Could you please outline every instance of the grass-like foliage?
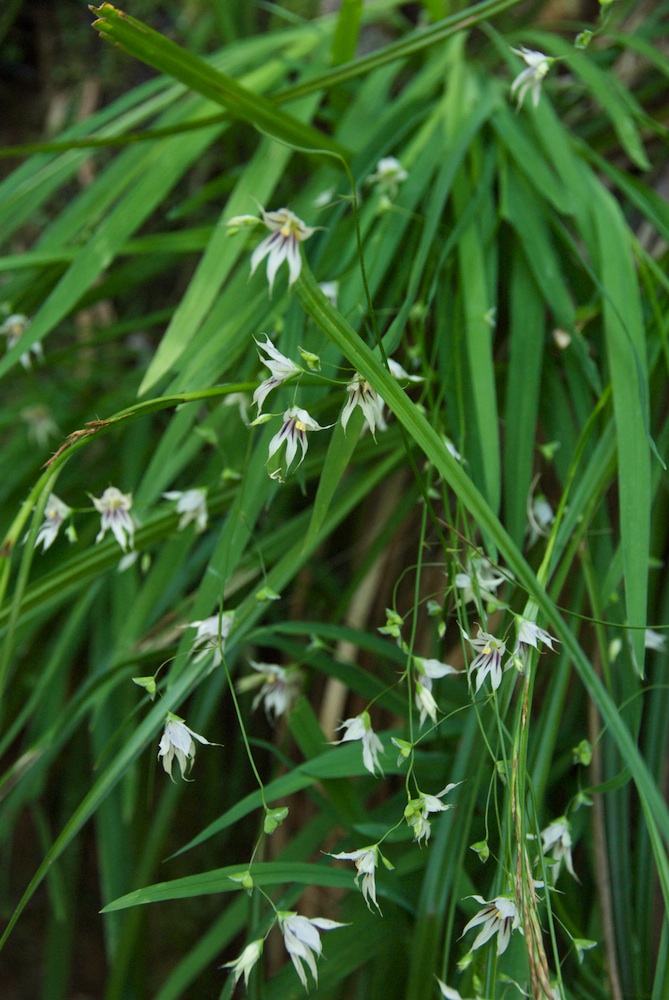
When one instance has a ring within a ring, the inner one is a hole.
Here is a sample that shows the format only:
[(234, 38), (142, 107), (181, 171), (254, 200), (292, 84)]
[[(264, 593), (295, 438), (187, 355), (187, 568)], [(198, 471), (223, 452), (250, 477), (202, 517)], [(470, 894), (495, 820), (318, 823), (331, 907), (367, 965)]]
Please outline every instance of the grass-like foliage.
[(538, 998), (666, 1000), (669, 995), (669, 813), (664, 798), (669, 720), (667, 544), (669, 213), (665, 200), (669, 62), (659, 43), (668, 4), (591, 3), (591, 23), (555, 22), (556, 3), (344, 1), (336, 12), (319, 16), (314, 4), (200, 3), (210, 37), (175, 38), (105, 3), (93, 11), (94, 44), (152, 75), (21, 159), (0, 185), (3, 410), (0, 704), (3, 953), (10, 997), (55, 1000), (86, 994), (109, 1000), (249, 996), (287, 1000), (313, 990), (333, 999)]

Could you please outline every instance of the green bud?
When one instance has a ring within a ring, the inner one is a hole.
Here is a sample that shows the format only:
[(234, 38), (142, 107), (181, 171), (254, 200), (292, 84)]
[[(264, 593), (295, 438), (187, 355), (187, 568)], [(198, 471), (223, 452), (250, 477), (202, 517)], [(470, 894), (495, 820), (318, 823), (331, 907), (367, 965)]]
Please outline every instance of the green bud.
[(139, 686), (144, 688), (150, 696), (152, 701), (155, 697), (156, 691), (156, 684), (155, 677), (151, 676), (145, 676), (141, 677), (133, 677), (132, 681)]
[(264, 821), (264, 831), (267, 835), (271, 835), (281, 824), (287, 816), (289, 811), (287, 807), (279, 807), (272, 809), (267, 809)]

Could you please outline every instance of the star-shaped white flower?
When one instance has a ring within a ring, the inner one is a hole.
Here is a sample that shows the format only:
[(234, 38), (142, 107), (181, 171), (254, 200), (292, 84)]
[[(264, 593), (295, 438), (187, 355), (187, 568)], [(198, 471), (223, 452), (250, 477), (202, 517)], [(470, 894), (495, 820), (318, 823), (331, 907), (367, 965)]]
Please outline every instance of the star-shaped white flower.
[(208, 520), (207, 499), (207, 488), (193, 488), (185, 491), (169, 491), (162, 494), (168, 500), (176, 501), (176, 512), (181, 515), (178, 525), (178, 531), (183, 530), (190, 522), (195, 522), (196, 533), (201, 533), (206, 530)]
[(422, 726), (428, 716), (436, 723), (437, 704), (432, 693), (432, 681), (448, 675), (459, 673), (454, 667), (434, 659), (425, 659), (421, 657), (414, 657), (414, 665), (417, 673), (416, 684), (415, 701), (420, 713), (420, 725)]
[(375, 845), (350, 852), (343, 852), (329, 855), (337, 860), (352, 860), (355, 864), (357, 871), (355, 878), (355, 883), (361, 890), (368, 909), (372, 910), (371, 902), (380, 913), (380, 908), (376, 898), (375, 873), (378, 862), (378, 847)]
[(490, 673), (492, 689), (496, 690), (500, 685), (502, 678), (502, 658), (506, 650), (505, 642), (484, 631), (479, 626), (477, 636), (474, 640), (461, 628), (463, 637), (477, 650), (478, 654), (469, 666), (468, 673), (476, 672), (476, 691), (477, 693), (486, 677)]
[(436, 795), (432, 795), (419, 792), (416, 798), (409, 800), (404, 811), (404, 817), (408, 825), (413, 828), (415, 841), (419, 843), (423, 840), (427, 845), (431, 832), (431, 825), (427, 815), (435, 812), (446, 811), (454, 806), (444, 803), (440, 800), (458, 785), (452, 782)]
[(491, 902), (478, 895), (470, 897), (483, 905), (482, 909), (472, 918), (464, 928), (463, 935), (470, 929), (479, 925), (483, 925), (472, 946), (472, 951), (477, 949), (487, 942), (490, 938), (497, 934), (497, 955), (501, 955), (507, 948), (512, 931), (520, 927), (520, 919), (515, 901), (507, 897), (495, 897)]
[(234, 612), (226, 614), (217, 614), (203, 620), (194, 621), (185, 626), (196, 628), (197, 632), (191, 647), (191, 652), (194, 662), (202, 660), (210, 651), (214, 651), (212, 666), (217, 667), (222, 661), (222, 655), (225, 648), (225, 643), (234, 619)]
[(52, 545), (59, 532), (60, 528), (64, 522), (72, 513), (71, 508), (58, 498), (55, 494), (51, 493), (48, 498), (44, 511), (44, 519), (38, 531), (34, 547), (36, 548), (41, 542), (43, 553)]
[(531, 646), (535, 649), (539, 650), (539, 643), (547, 645), (551, 651), (555, 651), (554, 643), (559, 641), (537, 625), (533, 621), (526, 619), (521, 616), (516, 616), (517, 641), (514, 651), (514, 655), (524, 656), (527, 652), (527, 648)]
[(466, 571), (456, 574), (455, 582), (456, 588), (462, 592), (461, 596), (464, 603), (484, 601), (493, 603), (497, 601), (496, 592), (501, 585), (506, 581), (507, 577), (500, 572), (483, 556), (473, 556), (467, 562)]
[(286, 668), (273, 664), (262, 663), (251, 661), (250, 665), (256, 674), (243, 677), (236, 683), (236, 689), (242, 693), (260, 687), (252, 703), (252, 710), (256, 709), (260, 703), (263, 703), (268, 720), (273, 723), (281, 716), (285, 714), (291, 709), (300, 693), (302, 681), (302, 674), (296, 666)]
[(129, 513), (132, 506), (132, 494), (124, 494), (114, 486), (107, 488), (100, 498), (91, 497), (95, 507), (101, 515), (101, 528), (96, 538), (96, 542), (100, 542), (108, 529), (111, 529), (118, 543), (125, 553), (128, 547), (132, 548), (135, 528), (133, 520)]
[[(306, 410), (298, 407), (292, 407), (284, 412), (282, 427), (271, 440), (269, 446), (268, 461), (278, 452), (284, 441), (286, 445), (285, 458), (285, 474), (287, 474), (300, 446), (301, 456), (297, 464), (296, 469), (304, 459), (308, 448), (307, 431), (316, 431), (325, 429), (312, 419)], [(280, 478), (280, 471), (278, 470), (272, 477)]]
[(532, 96), (532, 100), (534, 108), (538, 106), (541, 93), (541, 85), (552, 64), (555, 60), (538, 51), (528, 49), (524, 46), (519, 49), (511, 48), (513, 52), (521, 57), (526, 64), (526, 68), (515, 78), (511, 85), (511, 95), (515, 96), (517, 91), (517, 105), (519, 109), (522, 105), (526, 94), (530, 89)]
[[(0, 325), (0, 333), (7, 337), (7, 352), (20, 340), (30, 323), (29, 318), (22, 314), (12, 314), (6, 318), (4, 322)], [(27, 351), (21, 354), (20, 358), (20, 362), (24, 369), (29, 370), (31, 366), (31, 354), (38, 360), (43, 360), (43, 351), (41, 343), (37, 341), (29, 347)]]
[[(261, 413), (264, 400), (272, 390), (295, 374), (299, 373), (302, 369), (295, 365), (293, 361), (282, 354), (272, 343), (266, 333), (264, 345), (256, 338), (254, 338), (258, 348), (258, 352), (261, 362), (268, 367), (271, 373), (271, 377), (262, 382), (255, 390), (253, 396), (253, 402), (257, 404), (259, 413)], [(260, 352), (264, 350), (266, 357)]]
[(578, 881), (573, 867), (572, 854), (572, 842), (570, 830), (570, 824), (566, 817), (562, 816), (550, 823), (545, 829), (541, 831), (542, 847), (543, 854), (554, 861), (551, 872), (554, 883), (558, 880), (563, 859), (568, 872)]
[(378, 161), (377, 167), (375, 172), (367, 177), (367, 183), (376, 187), (379, 192), (389, 198), (394, 198), (397, 194), (400, 185), (408, 178), (408, 174), (399, 161), (394, 157), (384, 157)]
[(374, 776), (376, 767), (382, 775), (383, 773), (378, 757), (378, 753), (383, 752), (383, 745), (372, 729), (369, 713), (365, 711), (358, 716), (346, 720), (339, 726), (338, 730), (344, 729), (345, 733), (341, 740), (333, 741), (333, 745), (338, 745), (344, 742), (361, 740), (364, 767)]
[(289, 288), (296, 281), (300, 274), (302, 263), (300, 248), (300, 243), (305, 241), (315, 232), (315, 228), (308, 226), (286, 207), (268, 213), (261, 208), (262, 221), (271, 232), (254, 251), (251, 258), (251, 274), (253, 274), (261, 262), (267, 257), (267, 277), (271, 294), (276, 273), (281, 264), (286, 260), (289, 270)]
[(316, 958), (320, 956), (322, 951), (319, 930), (325, 931), (345, 925), (327, 918), (307, 918), (293, 911), (278, 911), (279, 926), (284, 938), (284, 943), (303, 986), (308, 989), (307, 977), (302, 962), (306, 963), (316, 983), (318, 982)]
[(373, 436), (375, 436), (376, 429), (385, 430), (387, 426), (383, 416), (384, 401), (363, 376), (357, 372), (346, 388), (349, 395), (341, 414), (342, 427), (346, 430), (348, 422), (356, 406), (360, 406), (367, 424)]
[(205, 745), (212, 745), (207, 739), (191, 730), (185, 725), (184, 720), (168, 712), (163, 734), (160, 740), (158, 757), (162, 759), (164, 770), (172, 778), (172, 764), (175, 757), (180, 767), (182, 779), (186, 777), (186, 773), (192, 768), (196, 750), (194, 739)]
[(248, 982), (250, 973), (253, 967), (258, 961), (262, 954), (264, 943), (264, 939), (258, 939), (248, 944), (237, 959), (224, 964), (221, 968), (230, 968), (234, 973), (234, 984), (236, 984), (241, 976), (244, 975), (244, 985), (248, 989)]

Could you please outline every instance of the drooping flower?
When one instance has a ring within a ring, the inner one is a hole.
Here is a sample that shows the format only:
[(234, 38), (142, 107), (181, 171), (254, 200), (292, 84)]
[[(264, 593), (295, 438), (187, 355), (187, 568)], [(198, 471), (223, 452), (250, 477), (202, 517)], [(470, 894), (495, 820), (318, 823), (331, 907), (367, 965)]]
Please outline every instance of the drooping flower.
[(382, 775), (383, 773), (378, 757), (378, 753), (383, 751), (383, 745), (372, 729), (369, 713), (365, 711), (358, 716), (346, 720), (338, 727), (338, 731), (344, 728), (345, 732), (341, 740), (333, 741), (333, 746), (349, 741), (361, 740), (364, 767), (374, 776), (376, 767)]
[(455, 580), (456, 588), (462, 591), (462, 599), (465, 604), (482, 600), (493, 603), (497, 601), (496, 592), (501, 585), (506, 581), (507, 577), (500, 572), (483, 556), (472, 556), (467, 562), (466, 571), (457, 574)]
[(469, 929), (479, 925), (483, 925), (472, 946), (472, 951), (476, 950), (497, 933), (497, 955), (501, 955), (507, 948), (512, 931), (520, 927), (520, 919), (515, 901), (508, 897), (496, 897), (491, 901), (487, 901), (478, 894), (471, 897), (484, 906), (468, 923), (463, 930), (463, 937)]
[(20, 412), (20, 416), (27, 426), (29, 437), (41, 450), (48, 445), (50, 438), (59, 436), (59, 429), (48, 407), (40, 404), (24, 407)]
[[(20, 340), (30, 323), (29, 318), (22, 314), (12, 314), (6, 318), (0, 327), (0, 333), (7, 337), (7, 352)], [(20, 358), (20, 362), (25, 370), (29, 370), (31, 366), (31, 354), (38, 360), (43, 360), (43, 351), (41, 343), (38, 341), (29, 347), (27, 351), (21, 354)]]
[(192, 768), (196, 750), (194, 739), (205, 745), (212, 745), (207, 739), (193, 731), (185, 725), (184, 720), (175, 715), (168, 713), (163, 734), (160, 740), (158, 757), (162, 759), (164, 770), (172, 778), (172, 764), (175, 756), (179, 765), (182, 778), (185, 778), (187, 772)]
[(376, 429), (385, 430), (387, 426), (383, 416), (384, 401), (363, 376), (357, 372), (346, 388), (349, 395), (341, 414), (342, 427), (346, 430), (348, 422), (356, 406), (360, 406), (368, 426), (374, 437)]
[(50, 548), (58, 534), (63, 523), (72, 513), (71, 508), (58, 498), (55, 494), (51, 493), (48, 498), (44, 511), (44, 520), (38, 531), (34, 547), (36, 548), (41, 543), (43, 552)]
[(431, 824), (427, 817), (430, 813), (444, 811), (454, 807), (450, 804), (445, 804), (440, 800), (455, 787), (458, 783), (451, 783), (435, 796), (423, 793), (419, 793), (416, 798), (409, 800), (404, 811), (404, 817), (408, 825), (413, 828), (415, 841), (419, 843), (423, 840), (427, 845), (431, 832)]
[(210, 651), (214, 651), (212, 666), (217, 667), (222, 661), (222, 655), (225, 648), (225, 643), (234, 619), (234, 612), (226, 614), (217, 614), (203, 620), (190, 622), (186, 627), (197, 628), (197, 633), (191, 647), (191, 654), (195, 663), (202, 660)]
[(183, 530), (190, 522), (195, 522), (195, 527), (198, 534), (206, 530), (208, 520), (207, 499), (207, 488), (193, 488), (185, 491), (169, 491), (162, 494), (168, 500), (176, 501), (176, 512), (181, 515), (178, 525), (178, 531)]
[(99, 498), (91, 497), (95, 507), (101, 515), (101, 528), (96, 538), (96, 542), (100, 542), (109, 528), (111, 529), (118, 543), (125, 553), (133, 544), (135, 525), (129, 512), (132, 506), (132, 494), (124, 494), (115, 487), (108, 487)]
[(517, 641), (514, 650), (514, 656), (525, 657), (530, 646), (538, 651), (540, 642), (550, 647), (551, 651), (555, 651), (554, 642), (560, 642), (556, 638), (552, 637), (548, 632), (536, 625), (536, 623), (521, 616), (516, 616)]
[(644, 645), (646, 649), (659, 652), (664, 652), (667, 644), (667, 636), (664, 634), (650, 628), (645, 630), (644, 639)]
[[(259, 413), (261, 413), (264, 400), (271, 391), (293, 375), (298, 373), (302, 370), (291, 360), (282, 354), (272, 343), (266, 333), (264, 345), (256, 338), (254, 338), (258, 347), (258, 352), (261, 362), (270, 369), (271, 377), (262, 382), (255, 390), (253, 396), (253, 402), (257, 404)], [(262, 351), (266, 352), (267, 357), (263, 357)]]
[(543, 854), (554, 862), (551, 871), (554, 884), (559, 876), (562, 862), (564, 860), (566, 868), (572, 876), (578, 881), (573, 867), (572, 854), (572, 842), (570, 830), (570, 824), (566, 817), (562, 816), (550, 823), (545, 829), (541, 831), (542, 847)]
[(526, 68), (515, 78), (511, 85), (511, 95), (515, 96), (517, 91), (517, 105), (519, 109), (522, 105), (526, 94), (530, 89), (532, 96), (532, 101), (534, 108), (538, 106), (541, 93), (541, 85), (551, 66), (555, 60), (538, 51), (528, 49), (523, 46), (519, 49), (514, 48), (510, 50), (520, 56), (526, 64)]
[[(285, 473), (286, 475), (295, 458), (299, 445), (302, 454), (297, 464), (296, 469), (304, 459), (308, 448), (307, 431), (316, 431), (325, 429), (312, 419), (306, 410), (298, 407), (292, 407), (284, 412), (282, 427), (269, 443), (268, 461), (278, 452), (284, 442), (286, 443), (285, 462)], [(273, 478), (280, 478), (280, 470), (273, 474)]]
[(339, 287), (339, 281), (335, 280), (331, 281), (319, 282), (319, 287), (325, 296), (335, 308), (337, 308)]
[(435, 724), (436, 722), (437, 705), (432, 694), (432, 681), (448, 675), (457, 674), (456, 668), (435, 659), (426, 659), (414, 656), (413, 661), (417, 674), (415, 700), (420, 713), (420, 724), (422, 727), (428, 715)]
[(543, 494), (538, 494), (528, 500), (527, 511), (528, 523), (526, 533), (528, 547), (532, 547), (540, 537), (547, 537), (551, 526), (555, 520), (555, 515), (549, 502)]
[(496, 639), (491, 633), (484, 632), (479, 626), (476, 638), (472, 639), (461, 627), (463, 636), (478, 653), (468, 668), (469, 675), (476, 671), (476, 691), (477, 693), (486, 677), (490, 673), (492, 689), (496, 690), (500, 685), (502, 678), (502, 658), (506, 648), (505, 641)]
[(241, 976), (244, 975), (244, 984), (247, 989), (250, 972), (261, 956), (263, 951), (264, 939), (259, 939), (253, 941), (247, 945), (237, 959), (224, 964), (221, 968), (230, 968), (234, 973), (234, 984), (236, 985)]
[(279, 926), (284, 938), (284, 943), (303, 986), (308, 989), (307, 977), (302, 962), (304, 961), (312, 974), (314, 981), (318, 982), (316, 958), (321, 956), (322, 946), (318, 930), (326, 931), (345, 925), (327, 918), (307, 918), (294, 911), (278, 911)]
[(399, 381), (407, 381), (415, 383), (420, 383), (424, 381), (423, 376), (411, 375), (398, 362), (391, 358), (387, 358), (388, 370), (393, 378)]
[(448, 986), (441, 980), (437, 978), (437, 982), (441, 993), (445, 1000), (465, 1000), (457, 990)]
[(271, 293), (276, 274), (282, 262), (287, 261), (289, 269), (289, 288), (296, 281), (300, 274), (302, 263), (300, 251), (300, 243), (306, 241), (316, 230), (308, 226), (286, 207), (272, 212), (267, 212), (261, 208), (262, 221), (270, 231), (270, 235), (265, 238), (254, 251), (251, 258), (251, 274), (253, 274), (261, 262), (267, 257), (267, 276)]
[(355, 864), (357, 871), (355, 882), (362, 892), (363, 896), (368, 907), (371, 911), (370, 901), (380, 913), (380, 908), (376, 898), (375, 873), (378, 862), (378, 847), (375, 845), (350, 852), (343, 852), (329, 855), (337, 860), (352, 860)]
[(395, 198), (398, 192), (399, 186), (408, 178), (408, 174), (399, 161), (394, 157), (385, 157), (379, 160), (375, 173), (367, 177), (367, 183), (374, 186), (380, 193), (390, 199)]
[(250, 661), (250, 665), (256, 674), (243, 677), (236, 684), (236, 690), (242, 693), (260, 687), (252, 703), (252, 710), (256, 709), (260, 703), (264, 704), (265, 712), (269, 720), (273, 723), (292, 708), (301, 690), (302, 674), (296, 666), (285, 668), (277, 665)]

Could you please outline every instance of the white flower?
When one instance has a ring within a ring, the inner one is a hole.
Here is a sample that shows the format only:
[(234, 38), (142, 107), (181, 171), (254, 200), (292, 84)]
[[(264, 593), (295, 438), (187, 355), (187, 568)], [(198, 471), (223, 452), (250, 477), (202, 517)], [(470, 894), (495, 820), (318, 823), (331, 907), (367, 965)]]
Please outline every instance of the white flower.
[(163, 759), (163, 767), (171, 779), (172, 762), (176, 756), (183, 778), (192, 767), (194, 760), (196, 748), (193, 738), (206, 745), (211, 745), (207, 739), (188, 728), (182, 719), (168, 712), (163, 734), (160, 740), (158, 757)]
[(387, 359), (389, 372), (394, 379), (407, 381), (415, 383), (419, 383), (424, 381), (424, 377), (420, 376), (410, 375), (398, 362), (391, 358)]
[(184, 491), (169, 491), (162, 494), (168, 500), (176, 501), (176, 512), (181, 515), (178, 525), (178, 531), (183, 530), (190, 522), (195, 522), (196, 532), (201, 533), (206, 529), (208, 520), (207, 499), (207, 488), (194, 488)]
[(497, 571), (485, 557), (479, 556), (474, 556), (467, 561), (466, 572), (457, 574), (455, 580), (456, 587), (462, 591), (462, 599), (465, 604), (482, 600), (496, 602), (496, 591), (506, 580), (506, 576)]
[(197, 628), (197, 632), (191, 647), (194, 663), (202, 660), (210, 651), (214, 649), (213, 666), (218, 666), (222, 661), (222, 654), (225, 648), (225, 643), (233, 621), (234, 613), (228, 614), (216, 614), (206, 619), (192, 622), (185, 627)]
[(465, 1000), (456, 989), (448, 987), (444, 982), (437, 978), (437, 982), (441, 993), (445, 1000)]
[(569, 873), (578, 881), (577, 877), (574, 871), (571, 852), (572, 844), (569, 821), (563, 816), (550, 823), (545, 829), (541, 831), (542, 847), (543, 854), (553, 860), (552, 872), (553, 882), (557, 881), (563, 859)]
[[(375, 872), (378, 862), (378, 849), (376, 845), (349, 852), (344, 852), (329, 855), (334, 858), (341, 860), (350, 860), (354, 861), (357, 872), (355, 883), (361, 890), (367, 906), (371, 910), (370, 900), (380, 913), (380, 908), (376, 898), (375, 877)], [(362, 884), (359, 883), (362, 876)]]
[(392, 199), (397, 195), (399, 185), (407, 179), (408, 175), (406, 171), (395, 157), (386, 157), (378, 161), (376, 172), (368, 176), (366, 182), (375, 186), (380, 193)]
[(59, 499), (55, 494), (51, 493), (48, 498), (44, 511), (44, 520), (38, 531), (34, 547), (36, 548), (41, 542), (43, 553), (52, 545), (62, 525), (72, 512), (71, 508)]
[(361, 715), (346, 720), (339, 726), (338, 730), (344, 729), (345, 733), (341, 740), (333, 741), (332, 745), (337, 745), (349, 741), (361, 740), (364, 767), (374, 776), (376, 767), (383, 774), (378, 758), (378, 752), (383, 752), (383, 745), (372, 729), (369, 713), (365, 710)]
[(555, 516), (552, 508), (550, 504), (543, 494), (537, 494), (528, 504), (527, 509), (528, 523), (526, 533), (529, 548), (533, 546), (539, 537), (547, 537), (551, 526), (555, 520)]
[(271, 232), (254, 251), (251, 258), (251, 274), (253, 274), (260, 263), (267, 257), (267, 276), (271, 293), (277, 270), (285, 259), (289, 265), (289, 288), (296, 281), (300, 274), (302, 262), (300, 251), (300, 243), (306, 240), (315, 232), (315, 228), (309, 227), (289, 209), (283, 208), (271, 213), (261, 209), (262, 220)]
[(338, 299), (339, 283), (337, 280), (332, 281), (320, 282), (319, 287), (325, 296), (336, 309), (337, 307)]
[(431, 831), (431, 825), (427, 817), (430, 813), (444, 811), (454, 807), (449, 804), (445, 804), (440, 800), (455, 787), (458, 783), (451, 783), (435, 796), (427, 794), (419, 793), (417, 797), (409, 800), (404, 811), (404, 817), (408, 825), (413, 828), (415, 841), (419, 843), (423, 838), (427, 845)]
[(326, 931), (345, 925), (327, 918), (307, 918), (293, 911), (278, 911), (279, 926), (284, 938), (284, 943), (303, 986), (308, 989), (307, 977), (302, 962), (306, 963), (316, 983), (318, 982), (316, 962), (322, 951), (322, 946), (318, 930)]
[(513, 654), (523, 656), (527, 651), (527, 647), (531, 646), (538, 650), (540, 642), (548, 646), (552, 651), (556, 651), (552, 643), (559, 641), (543, 629), (536, 625), (533, 621), (526, 619), (521, 616), (516, 616), (517, 643)]
[[(283, 443), (286, 442), (285, 463), (285, 472), (287, 473), (297, 453), (299, 444), (302, 454), (295, 468), (299, 467), (305, 456), (308, 448), (307, 431), (316, 431), (324, 429), (310, 417), (306, 410), (298, 407), (291, 407), (284, 413), (282, 426), (278, 433), (271, 440), (269, 445), (268, 462), (277, 452)], [(278, 472), (274, 475), (278, 477)]]
[(464, 638), (471, 644), (474, 649), (479, 651), (476, 657), (469, 666), (468, 671), (470, 675), (473, 671), (477, 671), (476, 688), (477, 693), (486, 677), (490, 672), (492, 689), (496, 690), (500, 685), (502, 678), (502, 657), (506, 649), (505, 642), (497, 639), (489, 633), (484, 632), (479, 626), (476, 639), (471, 639), (465, 631), (461, 629)]
[(99, 498), (91, 497), (95, 507), (101, 515), (101, 528), (96, 538), (96, 542), (100, 542), (108, 529), (111, 529), (118, 543), (124, 552), (133, 545), (134, 531), (134, 524), (129, 512), (132, 506), (132, 494), (124, 494), (115, 487), (108, 487)]
[(419, 657), (414, 657), (414, 662), (419, 678), (416, 682), (416, 692), (415, 696), (416, 704), (420, 712), (420, 725), (423, 725), (427, 716), (431, 718), (432, 722), (436, 723), (437, 704), (432, 694), (432, 681), (445, 676), (459, 673), (454, 667), (434, 659), (426, 659)]
[(259, 939), (252, 942), (246, 946), (240, 956), (235, 960), (224, 964), (221, 968), (229, 968), (233, 970), (234, 974), (234, 986), (243, 974), (245, 987), (247, 988), (249, 976), (252, 969), (262, 955), (264, 943), (264, 939)]
[[(293, 375), (298, 373), (302, 370), (276, 349), (269, 338), (265, 333), (265, 345), (254, 338), (258, 348), (258, 352), (261, 362), (270, 369), (271, 377), (260, 384), (256, 389), (253, 395), (253, 402), (257, 404), (259, 413), (261, 412), (264, 401), (269, 392)], [(266, 353), (268, 357), (263, 357), (261, 350)]]
[(538, 51), (528, 49), (524, 46), (518, 49), (512, 47), (511, 51), (520, 56), (526, 64), (526, 68), (515, 78), (511, 85), (511, 95), (515, 96), (518, 91), (517, 104), (519, 109), (522, 105), (527, 91), (531, 89), (533, 106), (538, 107), (541, 91), (541, 85), (554, 60)]
[[(7, 352), (20, 340), (31, 321), (25, 315), (19, 314), (12, 314), (6, 318), (0, 327), (0, 333), (4, 334), (7, 338)], [(30, 354), (32, 353), (37, 360), (43, 360), (43, 350), (39, 341), (29, 347), (27, 351), (20, 355), (20, 360), (21, 364), (27, 371), (31, 366)]]
[(277, 665), (250, 661), (253, 670), (257, 671), (257, 675), (250, 675), (242, 678), (236, 683), (236, 688), (240, 693), (261, 687), (251, 704), (254, 711), (262, 701), (268, 719), (273, 723), (292, 708), (300, 692), (302, 680), (302, 673), (295, 667), (283, 668)]
[(666, 647), (667, 639), (666, 635), (652, 629), (646, 629), (644, 637), (644, 645), (646, 649), (660, 652), (664, 652)]
[(507, 897), (496, 897), (491, 901), (487, 901), (478, 894), (471, 897), (483, 905), (482, 909), (470, 920), (464, 929), (463, 936), (472, 927), (482, 924), (483, 926), (472, 946), (472, 951), (477, 949), (487, 942), (490, 938), (497, 934), (497, 955), (501, 955), (507, 948), (512, 931), (520, 927), (520, 919), (515, 902)]
[(342, 411), (341, 418), (342, 427), (346, 430), (349, 419), (356, 406), (360, 406), (372, 434), (375, 435), (376, 429), (385, 430), (387, 426), (383, 417), (384, 401), (361, 374), (356, 373), (346, 388), (349, 396)]
[(31, 406), (27, 406), (20, 411), (20, 417), (27, 424), (29, 438), (35, 442), (39, 448), (45, 448), (51, 437), (57, 437), (60, 432), (49, 409), (45, 405), (38, 404)]
[(240, 392), (235, 392), (228, 395), (224, 398), (223, 405), (227, 407), (237, 406), (239, 411), (240, 417), (245, 424), (248, 423), (248, 397), (246, 393)]

